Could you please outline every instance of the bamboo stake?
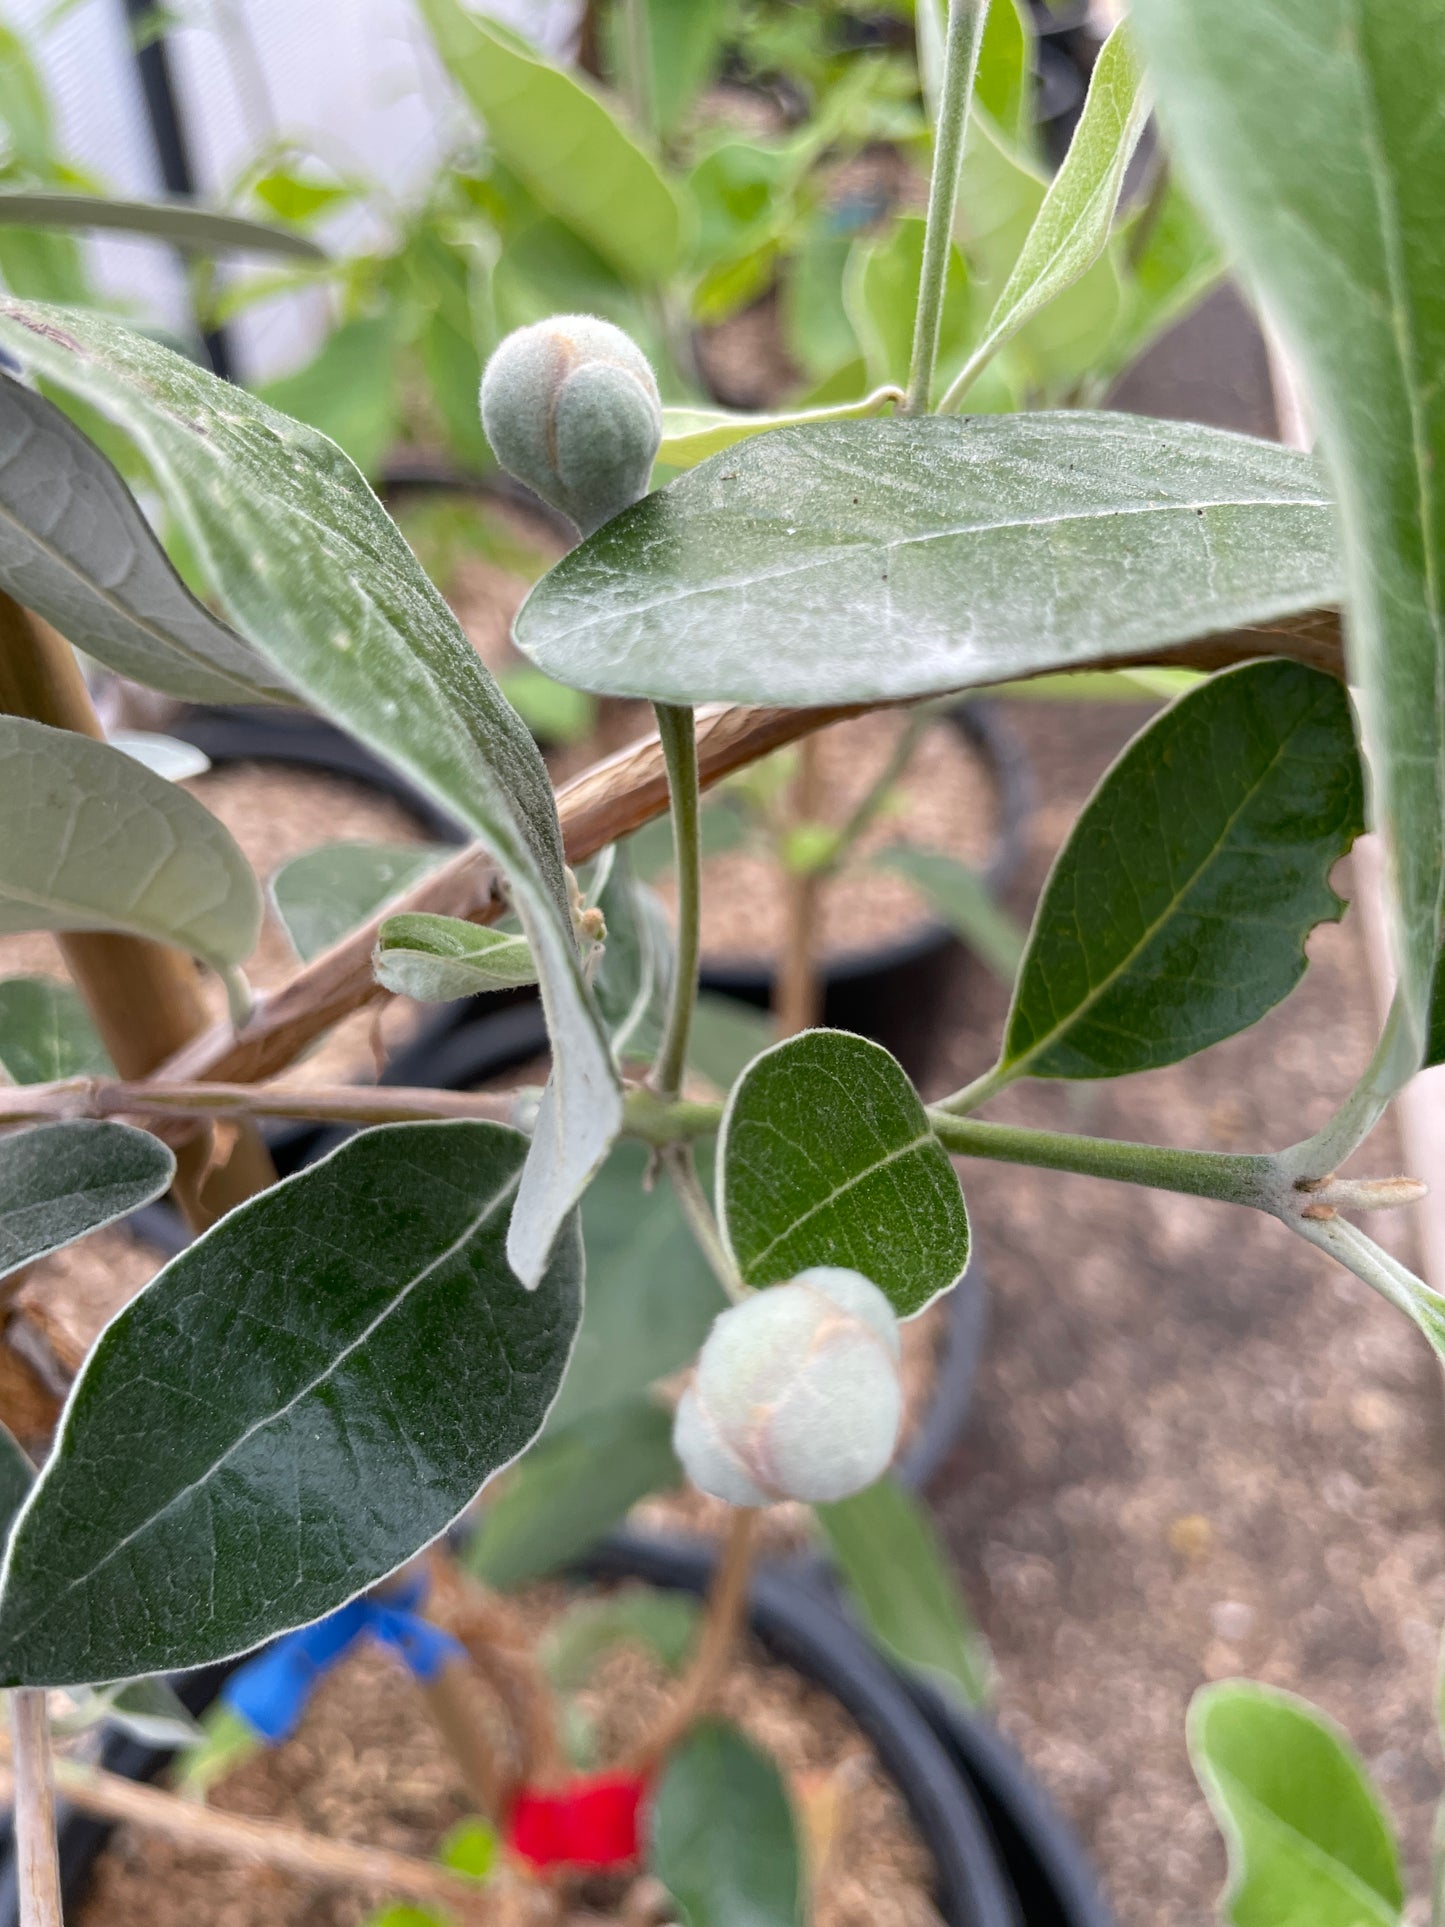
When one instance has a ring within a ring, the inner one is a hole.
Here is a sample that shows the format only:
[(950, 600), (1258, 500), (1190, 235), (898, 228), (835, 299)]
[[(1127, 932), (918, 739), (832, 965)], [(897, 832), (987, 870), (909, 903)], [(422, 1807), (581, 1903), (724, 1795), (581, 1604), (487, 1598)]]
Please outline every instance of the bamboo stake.
[(46, 1692), (36, 1688), (22, 1688), (10, 1692), (14, 1768), (13, 1777), (14, 1823), (21, 1927), (63, 1927), (61, 1893), (55, 1827), (55, 1804)]

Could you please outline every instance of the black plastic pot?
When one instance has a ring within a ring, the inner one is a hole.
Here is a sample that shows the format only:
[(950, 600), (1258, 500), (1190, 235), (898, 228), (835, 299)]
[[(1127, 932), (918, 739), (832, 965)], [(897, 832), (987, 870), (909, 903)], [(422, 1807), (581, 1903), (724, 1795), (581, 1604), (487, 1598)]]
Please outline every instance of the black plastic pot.
[[(887, 1047), (913, 1076), (926, 1070), (944, 989), (964, 952), (960, 939), (943, 923), (930, 920), (900, 940), (829, 957), (824, 970), (822, 1019), (826, 1024), (867, 1036)], [(1019, 742), (988, 703), (972, 703), (950, 711), (949, 720), (982, 756), (995, 782), (999, 830), (983, 876), (994, 891), (1004, 888), (1016, 874), (1025, 850), (1025, 827), (1032, 804), (1032, 772)], [(766, 1010), (772, 1001), (774, 974), (772, 961), (712, 962), (703, 956), (702, 986)]]
[[(1114, 1927), (1081, 1849), (1008, 1746), (985, 1721), (948, 1705), (891, 1667), (819, 1591), (780, 1571), (761, 1572), (750, 1591), (750, 1630), (775, 1659), (830, 1693), (863, 1732), (900, 1793), (938, 1871), (937, 1904), (949, 1927)], [(640, 1580), (657, 1588), (703, 1594), (714, 1569), (710, 1552), (619, 1536), (580, 1563), (578, 1573), (600, 1580)], [(81, 1901), (110, 1827), (62, 1808), (59, 1833), (62, 1880), (67, 1908)], [(107, 1769), (138, 1779), (155, 1779), (171, 1756), (127, 1739), (112, 1736), (101, 1755)], [(8, 1835), (0, 1844), (0, 1927), (19, 1927), (12, 1845)], [(182, 1698), (197, 1713), (212, 1702), (229, 1668), (216, 1666), (179, 1681)]]

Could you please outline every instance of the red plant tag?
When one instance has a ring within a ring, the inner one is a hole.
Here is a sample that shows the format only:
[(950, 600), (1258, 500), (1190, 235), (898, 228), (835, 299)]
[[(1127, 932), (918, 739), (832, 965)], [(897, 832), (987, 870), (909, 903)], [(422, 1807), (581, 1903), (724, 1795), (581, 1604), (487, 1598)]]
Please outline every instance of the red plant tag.
[(644, 1776), (610, 1774), (577, 1779), (555, 1790), (541, 1791), (523, 1788), (514, 1801), (507, 1822), (506, 1843), (514, 1853), (536, 1868), (564, 1866), (607, 1867), (633, 1862), (639, 1855), (639, 1810), (648, 1787)]

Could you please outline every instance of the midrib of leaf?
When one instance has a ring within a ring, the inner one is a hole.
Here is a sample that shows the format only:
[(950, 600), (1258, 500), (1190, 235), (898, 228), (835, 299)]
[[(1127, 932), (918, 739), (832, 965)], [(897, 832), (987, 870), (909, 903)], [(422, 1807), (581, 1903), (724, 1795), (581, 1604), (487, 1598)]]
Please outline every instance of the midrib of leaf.
[[(629, 616), (640, 616), (702, 596), (798, 576), (833, 566), (840, 552), (871, 550), (890, 555), (902, 550), (962, 536), (1069, 525), (1089, 520), (1110, 520), (1164, 513), (1195, 515), (1212, 509), (1291, 508), (1323, 508), (1329, 505), (1325, 496), (1276, 498), (1252, 497), (1233, 499), (1214, 497), (1203, 502), (1179, 501), (1082, 510), (1051, 515), (962, 523), (920, 533), (879, 539), (836, 539), (827, 554), (810, 561), (786, 564), (773, 569), (729, 577), (717, 576), (704, 585), (680, 587), (650, 600), (627, 604)], [(583, 614), (571, 625), (577, 633), (612, 619), (609, 611), (600, 608), (590, 616)], [(1290, 610), (1297, 606), (1297, 598), (1289, 599)]]
[(887, 1153), (867, 1167), (852, 1174), (825, 1196), (815, 1201), (787, 1227), (747, 1260), (747, 1269), (751, 1271), (764, 1262), (776, 1247), (790, 1237), (804, 1224), (834, 1203), (847, 1192), (873, 1175), (931, 1142), (932, 1131), (926, 1130), (914, 1140)]
[[(255, 700), (256, 688), (202, 652), (185, 643), (177, 636), (156, 626), (150, 619), (120, 603), (113, 592), (91, 577), (85, 575), (61, 552), (35, 530), (20, 522), (4, 504), (0, 502), (0, 520), (20, 533), (86, 591), (122, 620), (140, 630), (164, 651), (179, 654), (204, 671), (227, 681), (245, 701)], [(243, 639), (236, 636), (237, 646), (244, 646)], [(85, 647), (83, 638), (77, 646)]]
[[(1382, 1927), (1398, 1927), (1400, 1913), (1385, 1898), (1344, 1863), (1332, 1856), (1261, 1800), (1231, 1772), (1211, 1765), (1208, 1771), (1218, 1786), (1230, 1785), (1241, 1806), (1247, 1806), (1251, 1813), (1267, 1822), (1270, 1828), (1288, 1838), (1304, 1858), (1348, 1891)], [(1241, 1858), (1246, 1857), (1240, 1840)]]
[[(1302, 724), (1298, 722), (1278, 745), (1266, 765), (1226, 821), (1218, 837), (1181, 890), (1177, 890), (1168, 903), (1119, 962), (1087, 992), (1084, 998), (1040, 1040), (1018, 1057), (1000, 1059), (999, 1069), (1012, 1077), (1026, 1072), (1027, 1066), (1061, 1036), (1076, 1025), (1133, 964), (1198, 885), (1220, 855), (1230, 833), (1287, 750)], [(1020, 991), (1024, 982), (1024, 972), (1020, 971)]]
[[(410, 1278), (369, 1324), (327, 1363), (326, 1367), (277, 1409), (254, 1421), (209, 1467), (136, 1526), (91, 1567), (67, 1583), (61, 1591), (13, 1633), (16, 1641), (22, 1640), (69, 1595), (86, 1584), (169, 1513), (213, 1480), (218, 1471), (258, 1433), (275, 1424), (327, 1383), (432, 1274), (462, 1251), (518, 1186), (521, 1174), (520, 1167), (488, 1201), (455, 1240)], [(44, 1478), (38, 1479), (14, 1524), (0, 1577), (0, 1595), (5, 1591), (22, 1520), (44, 1491)], [(221, 1222), (230, 1225), (265, 1202), (265, 1193)], [(192, 1253), (223, 1227), (219, 1223), (188, 1247)]]
[(1432, 686), (1435, 704), (1437, 851), (1434, 928), (1439, 930), (1445, 891), (1445, 713), (1445, 677), (1441, 677), (1445, 645), (1439, 577), (1434, 540), (1433, 454), (1420, 408), (1421, 386), (1396, 196), (1381, 137), (1373, 71), (1365, 52), (1361, 32), (1361, 0), (1353, 0), (1350, 23), (1352, 42), (1361, 79), (1361, 137), (1380, 220), (1381, 240), (1390, 293), (1391, 329), (1396, 345), (1411, 427), (1411, 441), (1426, 592), (1426, 606), (1434, 642)]

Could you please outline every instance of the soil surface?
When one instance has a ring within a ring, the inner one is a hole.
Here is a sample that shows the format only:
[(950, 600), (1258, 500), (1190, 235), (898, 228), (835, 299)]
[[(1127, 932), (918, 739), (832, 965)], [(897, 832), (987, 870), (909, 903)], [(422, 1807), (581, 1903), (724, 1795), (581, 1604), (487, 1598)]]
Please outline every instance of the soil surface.
[[(276, 1750), (255, 1756), (211, 1791), (210, 1805), (247, 1815), (273, 1817), (332, 1836), (427, 1857), (468, 1809), (465, 1794), (408, 1675), (391, 1654), (363, 1648), (324, 1679), (296, 1735)], [(718, 1708), (776, 1760), (788, 1778), (812, 1869), (813, 1927), (943, 1927), (929, 1897), (932, 1863), (897, 1794), (858, 1730), (828, 1695), (751, 1647), (724, 1684)], [(305, 1889), (286, 1876), (226, 1862), (123, 1828), (97, 1863), (94, 1887), (77, 1914), (76, 1927), (359, 1927), (386, 1895)], [(614, 1758), (651, 1726), (674, 1686), (660, 1664), (640, 1647), (613, 1648), (573, 1704), (593, 1734), (600, 1759)], [(654, 1909), (634, 1887), (631, 1914), (619, 1913), (618, 1882), (595, 1882), (564, 1927), (601, 1927), (615, 1921), (660, 1922), (674, 1918), (664, 1901)], [(556, 1585), (521, 1595), (517, 1604), (540, 1637), (572, 1594)], [(531, 1912), (501, 1904), (494, 1916), (498, 1927), (521, 1927)]]
[[(996, 1650), (1002, 1722), (1088, 1845), (1123, 1927), (1186, 1927), (1212, 1919), (1225, 1857), (1186, 1758), (1183, 1719), (1191, 1695), (1204, 1681), (1242, 1674), (1300, 1691), (1335, 1715), (1363, 1751), (1402, 1834), (1413, 1885), (1421, 1893), (1442, 1766), (1432, 1716), (1440, 1625), (1445, 1613), (1445, 1421), (1438, 1368), (1415, 1328), (1351, 1276), (1254, 1212), (1082, 1178), (968, 1160), (960, 1165), (991, 1292), (989, 1332), (969, 1432), (931, 1491), (963, 1584)], [(1297, 992), (1259, 1025), (1186, 1064), (1111, 1084), (1039, 1084), (1003, 1094), (986, 1111), (1000, 1120), (1219, 1150), (1277, 1149), (1319, 1127), (1368, 1059), (1378, 1023), (1355, 911), (1310, 940), (1311, 967)], [(1007, 706), (1031, 753), (1040, 795), (1029, 860), (1013, 901), (1023, 915), (1092, 781), (1148, 711), (1031, 702)], [(957, 982), (927, 1098), (958, 1087), (993, 1061), (1007, 1003), (1003, 993), (978, 971)], [(1402, 1168), (1388, 1119), (1351, 1167), (1381, 1173)], [(1408, 1212), (1361, 1222), (1410, 1259)], [(1335, 881), (1350, 896), (1348, 861)]]

